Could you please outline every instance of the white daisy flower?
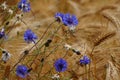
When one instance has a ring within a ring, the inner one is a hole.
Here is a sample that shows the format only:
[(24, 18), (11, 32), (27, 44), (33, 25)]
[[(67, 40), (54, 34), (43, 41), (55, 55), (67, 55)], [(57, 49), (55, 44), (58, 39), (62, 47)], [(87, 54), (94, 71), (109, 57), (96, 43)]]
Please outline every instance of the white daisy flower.
[(8, 9), (8, 12), (12, 15), (13, 14), (13, 10), (12, 9)]
[(72, 47), (70, 45), (66, 44), (65, 43), (64, 47), (66, 50), (70, 50)]
[(5, 50), (4, 51), (3, 49), (2, 54), (1, 60), (5, 62), (5, 63), (10, 59), (11, 55), (10, 53)]
[(58, 74), (54, 74), (51, 78), (56, 80), (57, 79), (61, 78), (60, 77)]
[(6, 0), (5, 2), (1, 4), (2, 9), (5, 10), (7, 9)]

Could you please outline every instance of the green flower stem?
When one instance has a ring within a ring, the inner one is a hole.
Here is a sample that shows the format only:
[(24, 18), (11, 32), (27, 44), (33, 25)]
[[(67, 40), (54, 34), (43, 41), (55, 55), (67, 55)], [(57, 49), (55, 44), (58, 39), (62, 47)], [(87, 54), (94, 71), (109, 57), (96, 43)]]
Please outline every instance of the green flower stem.
[[(55, 21), (54, 22), (50, 24), (46, 30), (37, 43), (28, 50), (29, 51), (30, 51), (40, 42), (43, 37), (44, 37), (45, 33), (47, 33), (47, 32), (49, 28)], [(19, 63), (26, 57), (26, 53), (22, 58), (20, 58), (18, 62), (15, 64), (11, 70), (12, 71), (18, 64)], [(45, 44), (45, 43), (39, 47), (39, 49), (43, 47)], [(14, 24), (15, 24), (15, 23), (14, 22)], [(23, 51), (23, 53), (24, 53), (24, 52)]]
[[(38, 74), (38, 78), (39, 80), (40, 76), (44, 63), (44, 60), (42, 63), (41, 61), (40, 69)], [(46, 49), (46, 48), (45, 46), (43, 54), (45, 55)], [(42, 58), (44, 59), (43, 56)]]
[(37, 53), (36, 51), (37, 54), (34, 58), (31, 64), (30, 65), (31, 67), (32, 65), (35, 61), (35, 60), (38, 56), (40, 52), (40, 51), (37, 46), (36, 47), (35, 45), (36, 49)]
[[(57, 45), (45, 58), (43, 59), (46, 60), (51, 54), (56, 53), (54, 52), (58, 49), (59, 45)], [(43, 63), (46, 61), (42, 62), (42, 64), (45, 64)], [(39, 73), (41, 73), (40, 71)], [(42, 66), (43, 68), (43, 65)]]
[[(59, 45), (58, 45), (45, 57), (45, 61), (47, 57), (48, 58), (51, 54), (56, 53), (54, 52), (58, 49)], [(49, 71), (44, 74), (44, 75), (39, 78), (41, 78), (48, 74), (49, 73), (50, 73), (53, 68), (53, 66), (52, 66)]]
[(24, 58), (28, 55), (23, 55), (23, 57), (19, 59), (19, 61), (14, 65), (10, 71), (10, 72), (13, 71), (13, 70)]
[(44, 36), (47, 32), (49, 30), (50, 26), (53, 26), (51, 25), (57, 21), (55, 21), (51, 23), (47, 28), (41, 37), (36, 43), (36, 44), (29, 49), (30, 50), (31, 50), (42, 40)]

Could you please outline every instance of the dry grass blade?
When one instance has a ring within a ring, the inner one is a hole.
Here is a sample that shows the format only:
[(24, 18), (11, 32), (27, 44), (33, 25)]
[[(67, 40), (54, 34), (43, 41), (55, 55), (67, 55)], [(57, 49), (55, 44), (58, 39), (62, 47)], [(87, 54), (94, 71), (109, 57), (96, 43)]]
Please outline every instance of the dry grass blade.
[(118, 8), (114, 5), (108, 5), (110, 6), (105, 6), (101, 8), (101, 9), (96, 12), (99, 13), (100, 13), (105, 10), (111, 9), (112, 10)]
[(69, 5), (70, 4), (74, 11), (73, 12), (77, 15), (79, 15), (80, 12), (79, 5), (73, 1), (69, 1)]
[(4, 77), (5, 78), (9, 78), (10, 72), (10, 65), (7, 65), (5, 70)]
[(108, 66), (106, 70), (106, 79), (104, 80), (119, 80), (120, 78), (118, 70), (110, 60), (108, 63)]
[(119, 19), (114, 16), (115, 15), (110, 14), (110, 12), (103, 12), (101, 13), (103, 16), (104, 17), (110, 21), (110, 22), (114, 24), (116, 29), (118, 29), (120, 25), (119, 21), (120, 23)]
[[(60, 80), (120, 80), (120, 76), (118, 71), (120, 71), (120, 16), (120, 0), (28, 0), (30, 1), (31, 9), (32, 9), (34, 14), (35, 14), (35, 20), (32, 13), (25, 13), (22, 19), (23, 22), (19, 21), (15, 24), (13, 30), (9, 33), (7, 41), (6, 39), (0, 47), (10, 52), (12, 56), (11, 57), (5, 65), (3, 62), (1, 62), (0, 69), (1, 72), (0, 75), (1, 80), (4, 78), (4, 80), (8, 78), (10, 80), (51, 80), (52, 75), (56, 74), (57, 73), (54, 67), (54, 64), (57, 59), (62, 57), (65, 56), (64, 58), (67, 62), (68, 63), (68, 67), (67, 71), (60, 73)], [(35, 44), (27, 44), (24, 40), (24, 33), (28, 28), (32, 30), (38, 37), (38, 41), (42, 35), (42, 33), (46, 35), (41, 39), (39, 45), (38, 43), (37, 47), (41, 47), (42, 44), (48, 39), (50, 35), (54, 33), (54, 29), (57, 29), (58, 24), (60, 23), (55, 23), (50, 27), (49, 31), (45, 32), (46, 29), (49, 24), (55, 20), (54, 16), (57, 12), (74, 14), (77, 18), (79, 23), (76, 27), (76, 29), (74, 33), (68, 31), (70, 27), (64, 26), (63, 25), (57, 34), (56, 32), (53, 40), (49, 47), (45, 48), (43, 48), (45, 47), (39, 48), (40, 52), (37, 52), (36, 48), (34, 47), (24, 59), (21, 58), (25, 55), (23, 54), (22, 54), (25, 50), (29, 50)], [(7, 28), (6, 27), (5, 33), (6, 33), (14, 26), (12, 26), (16, 19), (15, 14), (16, 14), (16, 10), (18, 3), (20, 0), (0, 0), (0, 4), (1, 4), (5, 1), (8, 6), (8, 9), (14, 10), (14, 5), (15, 7), (15, 11), (12, 11), (15, 13), (12, 19), (11, 20), (7, 10), (2, 10), (1, 6), (0, 8), (0, 24), (0, 28), (1, 30), (4, 26), (4, 24)], [(16, 75), (16, 71), (17, 65), (25, 65), (29, 68), (32, 69), (27, 78), (22, 79), (17, 76)], [(85, 71), (85, 67), (80, 66), (80, 58), (81, 60), (83, 55), (89, 56), (91, 60), (91, 64), (88, 66), (86, 70)], [(63, 47), (66, 43), (70, 45), (73, 48), (79, 51), (80, 51), (81, 55), (77, 55), (72, 52), (71, 50), (67, 52)], [(17, 14), (20, 14), (20, 9), (17, 9)], [(28, 25), (24, 25), (24, 20), (25, 22)], [(5, 24), (9, 21), (9, 25)], [(38, 53), (39, 53), (39, 56), (35, 57)], [(104, 66), (108, 63), (108, 67)], [(32, 66), (29, 65), (33, 62)], [(11, 68), (13, 71), (10, 72)], [(2, 53), (1, 51), (0, 58)]]
[(100, 36), (98, 36), (98, 37), (94, 43), (94, 46), (97, 46), (106, 40), (116, 35), (116, 32), (109, 32), (111, 33), (103, 34)]

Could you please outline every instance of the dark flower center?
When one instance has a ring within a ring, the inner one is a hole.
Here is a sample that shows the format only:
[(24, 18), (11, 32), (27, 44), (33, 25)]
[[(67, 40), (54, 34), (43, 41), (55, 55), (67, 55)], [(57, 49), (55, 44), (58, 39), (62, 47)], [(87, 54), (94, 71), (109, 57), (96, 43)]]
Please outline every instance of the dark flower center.
[(2, 31), (0, 34), (0, 40), (4, 35), (4, 33)]
[(69, 18), (68, 21), (69, 24), (72, 24), (73, 23), (72, 19)]
[(27, 6), (23, 5), (23, 9)]
[(61, 71), (63, 67), (63, 64), (59, 64), (59, 67)]
[(21, 70), (19, 70), (19, 73), (23, 75), (26, 75), (24, 74), (26, 73)]
[(19, 5), (20, 10), (22, 7), (22, 5)]
[(33, 35), (28, 35), (28, 39), (31, 40), (33, 39)]

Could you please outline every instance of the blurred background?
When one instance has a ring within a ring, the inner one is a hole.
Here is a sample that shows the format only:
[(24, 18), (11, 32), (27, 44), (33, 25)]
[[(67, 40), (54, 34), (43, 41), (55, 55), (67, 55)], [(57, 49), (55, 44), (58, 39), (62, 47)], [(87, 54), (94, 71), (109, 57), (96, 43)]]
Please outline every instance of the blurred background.
[[(5, 70), (7, 66), (11, 67), (18, 61), (21, 56), (22, 51), (30, 48), (34, 44), (26, 44), (23, 39), (23, 34), (26, 29), (29, 28), (31, 29), (40, 37), (45, 30), (47, 26), (55, 20), (54, 16), (56, 12), (68, 13), (76, 15), (79, 21), (79, 25), (77, 26), (74, 34), (73, 35), (69, 34), (62, 44), (63, 44), (67, 43), (69, 44), (80, 51), (82, 55), (88, 55), (92, 60), (92, 61), (89, 67), (90, 69), (89, 73), (85, 73), (84, 68), (78, 64), (81, 57), (81, 55), (76, 55), (69, 51), (65, 58), (67, 61), (69, 66), (67, 71), (59, 75), (64, 78), (61, 78), (61, 80), (90, 80), (86, 78), (86, 74), (90, 75), (91, 80), (120, 80), (120, 0), (30, 0), (32, 12), (26, 13), (23, 15), (23, 19), (22, 20), (28, 25), (26, 25), (22, 22), (18, 22), (15, 24), (15, 28), (11, 31), (9, 35), (9, 39), (4, 41), (4, 43), (0, 46), (2, 47), (9, 51), (12, 55), (11, 59), (5, 64), (1, 63), (0, 65), (1, 73), (0, 72), (1, 77), (5, 75)], [(48, 71), (49, 71), (51, 67), (56, 59), (61, 57), (67, 52), (63, 49), (61, 49), (61, 45), (54, 54), (51, 55), (45, 62), (44, 67), (42, 71), (43, 75)], [(36, 65), (32, 65), (35, 69), (31, 72), (30, 77), (28, 80), (37, 80), (37, 70)], [(0, 8), (1, 13), (0, 14), (0, 26), (2, 27), (6, 22), (5, 17), (9, 14), (5, 14)], [(20, 0), (7, 0), (6, 2), (9, 7), (16, 6), (19, 1)], [(59, 36), (63, 36), (65, 33), (66, 27), (64, 26), (59, 32)], [(11, 25), (16, 21), (15, 14), (13, 18), (9, 20), (9, 26), (12, 27)], [(56, 37), (55, 41), (54, 41), (54, 45), (58, 45), (56, 44), (55, 43), (60, 43), (60, 41), (61, 37)], [(10, 77), (9, 75), (9, 80), (17, 80), (17, 78), (15, 75), (11, 75)], [(45, 75), (48, 77), (44, 77), (40, 80), (53, 80), (48, 76), (50, 75)], [(55, 28), (58, 24), (54, 24), (52, 29), (51, 30)], [(0, 4), (1, 4), (6, 0), (0, 0)], [(23, 63), (27, 63), (27, 57), (23, 62)], [(54, 68), (52, 73), (52, 74), (56, 74)], [(18, 14), (19, 12), (15, 13)], [(38, 63), (39, 65), (39, 62), (35, 62)], [(48, 64), (46, 63), (51, 62)], [(41, 58), (41, 56), (38, 57)], [(30, 57), (29, 55), (28, 58)], [(28, 79), (23, 79), (26, 80)]]

